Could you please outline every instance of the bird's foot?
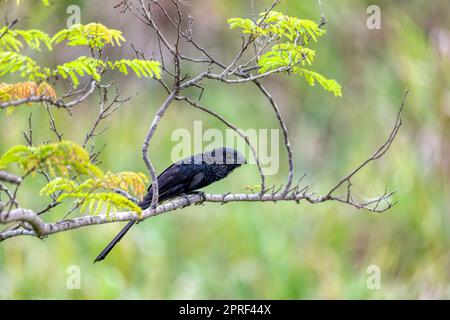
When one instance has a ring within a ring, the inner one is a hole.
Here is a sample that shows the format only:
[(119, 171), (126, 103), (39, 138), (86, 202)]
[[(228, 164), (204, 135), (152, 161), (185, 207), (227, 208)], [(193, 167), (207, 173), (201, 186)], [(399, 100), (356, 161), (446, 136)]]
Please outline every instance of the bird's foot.
[(180, 197), (182, 198), (186, 201), (186, 205), (184, 206), (190, 206), (191, 204), (191, 202), (189, 198), (189, 194), (181, 194)]
[(203, 204), (206, 200), (206, 196), (204, 192), (202, 191), (195, 191), (190, 193), (192, 195), (199, 195), (201, 198), (201, 200), (194, 205), (203, 205)]
[(200, 202), (196, 202), (195, 205), (199, 205), (204, 204), (202, 203), (206, 201), (206, 197), (204, 192), (200, 191), (195, 191), (183, 194), (182, 194), (179, 196), (186, 200), (187, 203), (186, 206), (191, 206), (192, 204), (191, 200), (190, 200), (189, 196), (194, 195), (198, 195), (201, 197), (201, 201)]

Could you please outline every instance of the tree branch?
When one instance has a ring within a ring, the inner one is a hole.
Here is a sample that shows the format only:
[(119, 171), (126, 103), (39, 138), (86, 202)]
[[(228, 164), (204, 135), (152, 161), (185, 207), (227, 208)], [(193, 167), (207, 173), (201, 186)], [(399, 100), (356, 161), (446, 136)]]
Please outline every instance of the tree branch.
[(159, 193), (158, 192), (158, 186), (157, 175), (153, 165), (148, 155), (148, 149), (152, 138), (155, 132), (157, 127), (163, 116), (165, 112), (177, 95), (178, 94), (177, 90), (171, 93), (164, 102), (158, 111), (154, 118), (145, 138), (142, 148), (142, 153), (143, 159), (151, 175), (152, 181), (152, 187), (153, 193), (152, 202), (152, 206), (155, 206), (158, 202)]
[(57, 99), (49, 97), (43, 95), (39, 96), (32, 96), (22, 99), (14, 100), (0, 103), (0, 109), (14, 106), (18, 106), (23, 104), (41, 102), (46, 102), (56, 107), (60, 108), (69, 109), (79, 104), (88, 98), (94, 91), (96, 86), (96, 80), (91, 80), (86, 88), (83, 93), (73, 100), (69, 102), (65, 102), (61, 99)]
[(257, 80), (253, 81), (256, 85), (269, 101), (275, 113), (277, 119), (282, 130), (284, 138), (284, 143), (287, 151), (289, 168), (288, 180), (284, 189), (283, 193), (285, 196), (288, 192), (291, 186), (294, 173), (293, 154), (289, 138), (288, 130), (284, 120), (282, 117), (280, 110), (275, 101), (271, 95), (265, 87)]
[(9, 238), (24, 235), (29, 235), (42, 238), (52, 234), (94, 225), (125, 221), (142, 221), (155, 216), (196, 204), (207, 202), (218, 203), (223, 204), (233, 202), (268, 202), (289, 201), (298, 203), (303, 200), (314, 204), (329, 201), (341, 201), (340, 199), (332, 197), (331, 198), (314, 196), (314, 192), (308, 193), (304, 188), (303, 191), (293, 191), (284, 196), (280, 193), (271, 193), (235, 194), (231, 193), (225, 194), (205, 194), (201, 195), (197, 194), (177, 198), (169, 202), (145, 210), (140, 214), (133, 212), (125, 212), (111, 213), (108, 215), (86, 216), (64, 220), (53, 223), (46, 223), (35, 213), (30, 210), (20, 208), (11, 211), (9, 215), (0, 214), (0, 222), (3, 223), (22, 221), (28, 222), (32, 227), (33, 231), (22, 229), (9, 230), (0, 233), (0, 242)]
[(326, 196), (329, 197), (339, 188), (346, 182), (351, 186), (351, 181), (350, 183), (351, 178), (355, 175), (365, 167), (371, 162), (380, 158), (388, 151), (398, 132), (401, 126), (402, 122), (401, 115), (405, 105), (407, 97), (409, 92), (406, 91), (403, 98), (402, 102), (397, 114), (395, 121), (394, 126), (387, 139), (372, 155), (343, 178), (333, 187), (330, 190)]
[(22, 181), (21, 177), (15, 175), (5, 171), (0, 171), (0, 181), (2, 181), (15, 184), (17, 185), (21, 183)]

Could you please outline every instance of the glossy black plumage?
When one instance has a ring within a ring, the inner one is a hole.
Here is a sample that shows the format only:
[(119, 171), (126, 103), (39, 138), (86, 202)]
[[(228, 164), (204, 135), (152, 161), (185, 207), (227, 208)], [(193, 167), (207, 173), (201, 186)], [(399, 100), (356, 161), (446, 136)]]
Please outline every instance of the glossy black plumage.
[[(236, 150), (229, 148), (219, 148), (211, 151), (189, 157), (174, 163), (158, 176), (158, 181), (159, 203), (177, 196), (191, 193), (224, 178), (232, 171), (246, 162), (243, 156)], [(94, 262), (103, 260), (112, 249), (128, 231), (136, 221), (130, 221), (97, 257)], [(151, 204), (153, 196), (152, 186), (150, 186), (146, 195), (139, 205), (142, 209), (147, 209)]]

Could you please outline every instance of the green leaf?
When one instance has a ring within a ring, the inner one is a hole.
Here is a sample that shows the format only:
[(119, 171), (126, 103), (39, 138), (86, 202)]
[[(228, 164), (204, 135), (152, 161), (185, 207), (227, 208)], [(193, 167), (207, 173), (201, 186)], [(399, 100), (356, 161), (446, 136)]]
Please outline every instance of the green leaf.
[(324, 89), (332, 93), (337, 97), (342, 97), (342, 89), (340, 85), (334, 80), (325, 78), (324, 76), (316, 72), (302, 68), (299, 68), (294, 70), (295, 73), (299, 75), (304, 76), (307, 82), (310, 86), (314, 86), (316, 82), (320, 84)]
[(125, 42), (125, 38), (122, 36), (122, 32), (120, 30), (110, 29), (99, 23), (90, 23), (85, 25), (81, 24), (73, 24), (70, 28), (62, 30), (55, 34), (51, 40), (51, 43), (59, 43), (66, 40), (68, 46), (87, 46), (98, 49), (103, 48), (107, 43), (113, 46), (117, 45), (120, 46), (121, 42)]
[(3, 75), (19, 72), (21, 77), (30, 79), (31, 80), (43, 80), (47, 78), (49, 72), (48, 68), (42, 68), (32, 59), (19, 53), (10, 51), (0, 51), (0, 76), (5, 76)]
[(342, 96), (342, 91), (341, 87), (335, 80), (331, 80), (326, 78), (320, 74), (300, 67), (298, 66), (312, 65), (314, 61), (316, 52), (312, 49), (307, 47), (311, 39), (315, 42), (325, 34), (325, 30), (321, 29), (318, 24), (311, 20), (288, 16), (276, 11), (260, 13), (260, 17), (256, 23), (249, 19), (236, 18), (228, 19), (228, 23), (231, 29), (240, 28), (243, 34), (250, 34), (256, 38), (261, 37), (263, 41), (269, 36), (277, 41), (269, 50), (261, 55), (258, 60), (259, 73), (264, 74), (274, 70), (280, 72), (288, 72), (305, 77), (308, 84), (312, 86), (317, 82), (326, 90), (338, 97)]
[(161, 75), (161, 69), (159, 61), (149, 60), (145, 60), (135, 59), (131, 60), (125, 59), (107, 63), (111, 69), (116, 69), (122, 73), (126, 75), (128, 72), (127, 67), (133, 70), (137, 77), (155, 78), (160, 79)]
[(91, 164), (88, 152), (80, 146), (70, 141), (64, 141), (59, 143), (47, 144), (36, 147), (18, 145), (11, 148), (0, 158), (0, 168), (4, 168), (9, 165), (14, 163), (18, 165), (20, 169), (26, 172), (33, 172), (37, 170), (43, 170), (49, 172), (51, 176), (55, 176), (57, 171), (62, 176), (66, 176), (71, 172), (82, 175), (98, 177), (103, 175), (102, 171), (97, 167)]
[(87, 75), (91, 76), (94, 80), (99, 81), (101, 80), (101, 76), (99, 72), (99, 68), (105, 68), (105, 63), (101, 60), (90, 57), (82, 56), (75, 60), (67, 62), (62, 65), (58, 65), (51, 73), (53, 76), (60, 75), (64, 79), (70, 78), (75, 88), (80, 84), (79, 77)]

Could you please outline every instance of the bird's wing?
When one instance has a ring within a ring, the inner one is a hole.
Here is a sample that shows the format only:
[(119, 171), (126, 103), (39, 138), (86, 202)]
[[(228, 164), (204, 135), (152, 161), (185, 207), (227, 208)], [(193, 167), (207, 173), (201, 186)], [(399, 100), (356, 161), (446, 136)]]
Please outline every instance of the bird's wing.
[(203, 169), (201, 165), (193, 165), (173, 164), (162, 173), (158, 177), (158, 182), (159, 198), (161, 201), (178, 195), (192, 191), (198, 188), (204, 176)]
[(196, 173), (195, 175), (192, 179), (190, 183), (188, 188), (191, 190), (195, 190), (199, 188), (202, 184), (205, 175), (203, 171)]

